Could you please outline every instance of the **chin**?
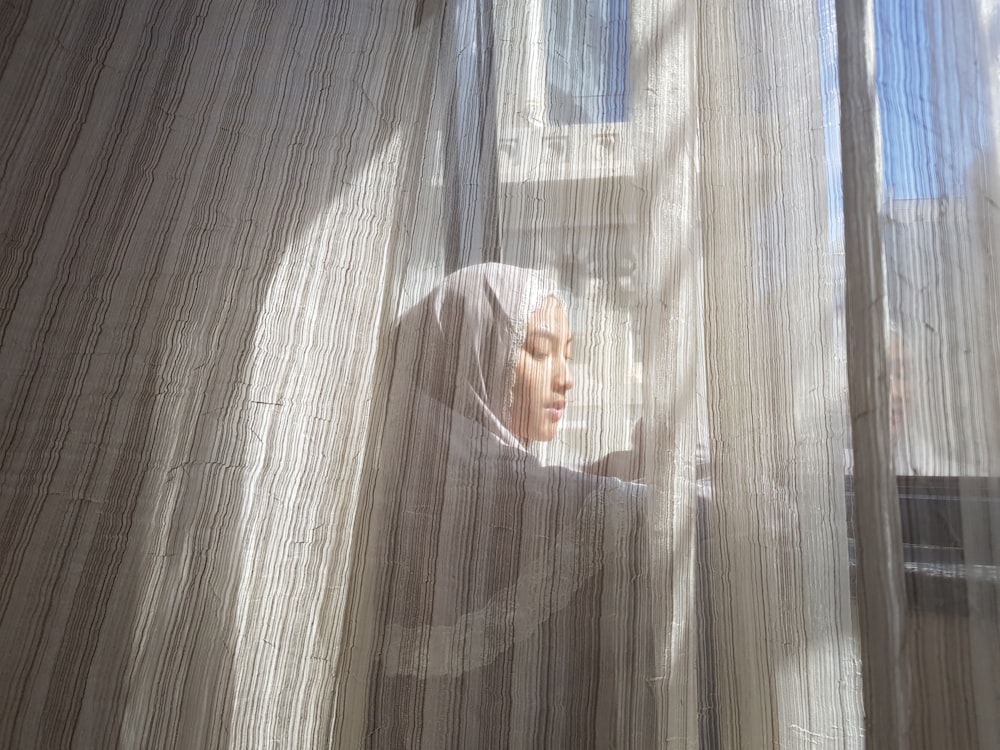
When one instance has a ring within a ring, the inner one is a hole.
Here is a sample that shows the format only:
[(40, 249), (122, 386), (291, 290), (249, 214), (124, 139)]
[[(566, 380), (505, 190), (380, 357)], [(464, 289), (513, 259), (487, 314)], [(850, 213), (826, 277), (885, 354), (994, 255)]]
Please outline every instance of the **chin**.
[(533, 439), (536, 442), (550, 442), (556, 437), (557, 431), (553, 429), (554, 430), (539, 430), (536, 434)]

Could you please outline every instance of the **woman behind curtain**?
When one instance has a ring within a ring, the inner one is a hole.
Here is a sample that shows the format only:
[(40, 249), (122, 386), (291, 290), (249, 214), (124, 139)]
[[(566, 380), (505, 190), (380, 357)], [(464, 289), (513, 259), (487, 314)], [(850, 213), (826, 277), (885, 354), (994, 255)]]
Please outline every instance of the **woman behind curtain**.
[(352, 589), (357, 614), (346, 640), (346, 675), (341, 713), (348, 731), (373, 747), (594, 747), (643, 742), (651, 695), (640, 675), (648, 660), (648, 620), (638, 598), (646, 573), (639, 541), (643, 494), (642, 487), (540, 464), (527, 449), (530, 441), (553, 438), (571, 382), (564, 359), (569, 335), (564, 308), (552, 285), (538, 272), (489, 263), (455, 272), (402, 318), (395, 331), (396, 362), (387, 404), (386, 433), (374, 480), (371, 509)]

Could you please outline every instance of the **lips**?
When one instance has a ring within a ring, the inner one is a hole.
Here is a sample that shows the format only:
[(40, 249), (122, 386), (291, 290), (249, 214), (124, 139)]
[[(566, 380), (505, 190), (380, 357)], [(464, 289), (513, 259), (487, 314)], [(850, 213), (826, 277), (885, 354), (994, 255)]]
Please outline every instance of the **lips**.
[(558, 421), (562, 418), (566, 405), (565, 399), (546, 405), (545, 410), (546, 413), (552, 421)]

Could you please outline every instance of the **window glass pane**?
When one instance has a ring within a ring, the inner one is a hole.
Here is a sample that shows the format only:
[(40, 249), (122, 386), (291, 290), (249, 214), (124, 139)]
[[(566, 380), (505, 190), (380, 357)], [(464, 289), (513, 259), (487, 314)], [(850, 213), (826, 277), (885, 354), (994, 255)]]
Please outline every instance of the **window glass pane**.
[(616, 122), (627, 119), (629, 111), (629, 3), (625, 0), (546, 0), (546, 82), (549, 119), (554, 124)]

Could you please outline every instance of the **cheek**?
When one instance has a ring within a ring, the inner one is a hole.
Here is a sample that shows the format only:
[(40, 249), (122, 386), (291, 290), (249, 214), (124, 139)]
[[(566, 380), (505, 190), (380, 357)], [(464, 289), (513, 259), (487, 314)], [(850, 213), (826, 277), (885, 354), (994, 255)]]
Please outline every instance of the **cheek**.
[(524, 384), (523, 391), (526, 397), (529, 401), (532, 407), (536, 407), (543, 391), (542, 385), (544, 374), (544, 365), (533, 361), (525, 368), (524, 375)]
[(518, 360), (514, 369), (512, 390), (511, 415), (512, 419), (516, 420), (523, 419), (525, 408), (529, 399), (526, 387), (529, 380), (525, 359), (522, 355)]
[(540, 410), (544, 397), (544, 365), (528, 357), (522, 357), (515, 366), (512, 408), (514, 412), (513, 417), (517, 419), (531, 418)]

